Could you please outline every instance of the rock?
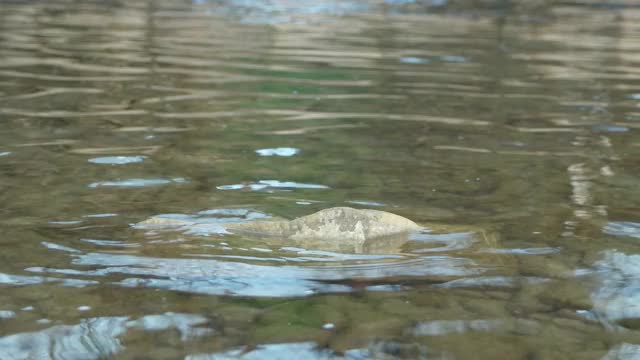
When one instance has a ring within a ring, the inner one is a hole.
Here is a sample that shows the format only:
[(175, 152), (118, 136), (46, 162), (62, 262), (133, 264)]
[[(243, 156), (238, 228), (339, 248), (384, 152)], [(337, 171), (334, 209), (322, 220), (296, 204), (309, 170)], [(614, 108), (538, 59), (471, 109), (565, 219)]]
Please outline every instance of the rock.
[(360, 210), (347, 207), (336, 207), (322, 210), (313, 214), (288, 221), (255, 221), (243, 223), (228, 224), (226, 228), (233, 232), (263, 236), (296, 240), (319, 239), (341, 241), (354, 241), (361, 242), (378, 237), (389, 236), (419, 230), (420, 226), (408, 219), (391, 213), (375, 210)]
[(395, 214), (377, 210), (362, 210), (345, 207), (336, 207), (322, 210), (313, 214), (288, 221), (253, 221), (241, 223), (226, 224), (226, 229), (233, 233), (249, 236), (287, 241), (292, 245), (302, 245), (307, 246), (322, 243), (324, 248), (335, 250), (351, 250), (359, 253), (368, 249), (370, 250), (381, 247), (377, 240), (397, 245), (407, 241), (409, 232), (421, 230), (420, 226), (410, 220)]

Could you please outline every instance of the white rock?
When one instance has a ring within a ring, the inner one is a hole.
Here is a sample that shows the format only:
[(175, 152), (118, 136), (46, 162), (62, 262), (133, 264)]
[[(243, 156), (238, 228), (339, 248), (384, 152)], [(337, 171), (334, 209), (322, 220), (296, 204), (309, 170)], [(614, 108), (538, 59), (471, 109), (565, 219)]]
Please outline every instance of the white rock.
[(366, 242), (370, 240), (390, 237), (399, 238), (403, 242), (407, 240), (407, 234), (414, 231), (418, 231), (421, 227), (412, 221), (398, 215), (378, 210), (362, 210), (345, 207), (337, 207), (322, 210), (313, 214), (288, 221), (255, 221), (242, 223), (226, 224), (227, 231), (245, 235), (290, 241), (290, 243), (305, 246), (318, 243), (342, 245), (336, 248), (352, 247), (356, 252), (362, 252)]

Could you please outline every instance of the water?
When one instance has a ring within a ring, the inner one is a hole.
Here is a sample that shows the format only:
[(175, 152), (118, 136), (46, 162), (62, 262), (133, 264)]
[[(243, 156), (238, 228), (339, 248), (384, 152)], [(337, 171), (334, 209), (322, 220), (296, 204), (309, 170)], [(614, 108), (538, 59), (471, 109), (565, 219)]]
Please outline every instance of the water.
[[(80, 1), (0, 1), (0, 203), (0, 359), (182, 358), (187, 359), (417, 359), (634, 359), (640, 357), (640, 222), (638, 174), (640, 111), (640, 9), (634, 2), (583, 2), (345, 1)], [(373, 208), (403, 215), (430, 228), (405, 244), (378, 243), (359, 253), (243, 238), (226, 233), (224, 223), (271, 218), (293, 218), (334, 206)]]

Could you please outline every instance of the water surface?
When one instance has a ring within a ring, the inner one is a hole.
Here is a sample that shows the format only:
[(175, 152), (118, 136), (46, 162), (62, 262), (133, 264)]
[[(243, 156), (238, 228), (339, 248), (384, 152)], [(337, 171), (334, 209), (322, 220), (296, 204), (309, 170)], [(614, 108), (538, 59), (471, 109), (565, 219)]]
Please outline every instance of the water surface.
[[(0, 1), (0, 201), (0, 359), (182, 358), (187, 359), (419, 359), (632, 359), (640, 357), (640, 193), (638, 185), (640, 106), (640, 8), (629, 2), (570, 2), (358, 1), (212, 1)], [(378, 244), (358, 254), (237, 237), (224, 230), (225, 223), (299, 217), (334, 205), (381, 209), (404, 216), (428, 227), (405, 243)]]

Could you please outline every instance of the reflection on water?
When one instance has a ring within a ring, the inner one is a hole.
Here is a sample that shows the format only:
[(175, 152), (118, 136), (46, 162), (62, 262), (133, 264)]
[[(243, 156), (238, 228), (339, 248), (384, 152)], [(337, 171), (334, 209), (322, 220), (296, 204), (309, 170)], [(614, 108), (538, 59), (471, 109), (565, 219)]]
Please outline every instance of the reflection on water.
[(178, 231), (190, 235), (196, 235), (203, 236), (217, 234), (221, 235), (228, 233), (223, 224), (257, 220), (269, 218), (268, 215), (260, 212), (241, 208), (223, 208), (219, 209), (203, 210), (194, 215), (180, 214), (165, 214), (157, 215), (131, 226), (136, 229), (152, 231), (152, 235), (159, 231)]
[(78, 325), (58, 325), (36, 332), (20, 333), (0, 338), (1, 358), (10, 359), (99, 359), (116, 354), (125, 349), (120, 338), (130, 330), (145, 331), (160, 331), (172, 329), (178, 330), (183, 340), (199, 336), (207, 335), (214, 330), (207, 327), (199, 327), (208, 323), (208, 319), (197, 315), (169, 313), (157, 315), (149, 315), (133, 320), (126, 316), (118, 317), (101, 317), (83, 319)]
[(413, 334), (420, 336), (431, 336), (446, 335), (452, 333), (465, 333), (471, 331), (490, 331), (499, 328), (501, 324), (500, 321), (494, 320), (477, 320), (467, 321), (456, 320), (452, 321), (431, 321), (418, 324), (413, 330)]
[(130, 179), (118, 181), (104, 181), (92, 183), (88, 186), (91, 188), (104, 187), (141, 187), (161, 185), (169, 184), (174, 183), (183, 183), (187, 181), (182, 178), (175, 178), (173, 179)]
[(16, 315), (16, 313), (12, 311), (5, 310), (1, 310), (0, 313), (0, 319), (7, 319), (14, 318)]
[(634, 238), (640, 238), (640, 223), (634, 222), (610, 222), (603, 228), (603, 232), (607, 234), (618, 236), (626, 236)]
[(517, 278), (501, 276), (494, 276), (490, 277), (473, 277), (449, 281), (435, 286), (440, 287), (448, 288), (463, 287), (517, 287), (529, 283), (538, 283), (546, 281), (548, 279), (532, 277), (519, 277)]
[(5, 274), (0, 273), (0, 284), (9, 285), (30, 285), (39, 284), (47, 282), (56, 282), (63, 286), (79, 287), (83, 287), (89, 285), (97, 284), (97, 281), (82, 280), (78, 279), (66, 278), (62, 279), (49, 277), (28, 276)]
[[(438, 252), (450, 251), (463, 249), (471, 247), (477, 241), (475, 233), (455, 233), (441, 234), (419, 233), (416, 234), (411, 234), (409, 240), (420, 245), (420, 247), (411, 251), (415, 253)], [(442, 246), (430, 247), (431, 244), (443, 245)]]
[(640, 345), (624, 343), (618, 346), (617, 346), (607, 353), (601, 360), (628, 360), (635, 359), (640, 357)]
[[(335, 283), (349, 279), (384, 279), (398, 277), (458, 277), (480, 273), (485, 271), (467, 259), (442, 256), (391, 262), (375, 262), (380, 256), (342, 257), (341, 261), (354, 260), (364, 263), (337, 265), (309, 266), (277, 265), (271, 266), (227, 261), (231, 256), (220, 256), (226, 260), (154, 258), (128, 255), (119, 255), (99, 253), (88, 253), (73, 257), (72, 264), (82, 268), (91, 267), (93, 270), (84, 270), (31, 267), (24, 270), (31, 272), (77, 276), (101, 277), (115, 275), (135, 276), (122, 279), (114, 284), (129, 287), (142, 287), (157, 288), (201, 294), (235, 295), (240, 296), (269, 296), (273, 297), (300, 296), (319, 293), (350, 291), (350, 287)], [(332, 253), (316, 253), (314, 257), (303, 256), (290, 262), (309, 261), (327, 261), (322, 257), (328, 255), (330, 262)], [(299, 255), (307, 255), (302, 251)]]
[(300, 149), (284, 147), (278, 147), (280, 148), (260, 149), (256, 150), (256, 153), (261, 156), (280, 156), (287, 157), (292, 156), (298, 153)]
[[(347, 15), (359, 11), (366, 10), (368, 6), (366, 1), (352, 1), (344, 2), (333, 0), (327, 0), (319, 2), (311, 0), (305, 0), (291, 1), (287, 0), (272, 2), (267, 2), (251, 0), (229, 0), (221, 5), (211, 7), (212, 11), (225, 15), (234, 15), (239, 17), (243, 22), (266, 24), (291, 23), (304, 23), (305, 16), (314, 15)], [(213, 5), (217, 2), (206, 0), (196, 0), (195, 3), (199, 5)]]
[[(629, 359), (638, 357), (639, 330), (638, 161), (640, 143), (635, 136), (640, 126), (639, 7), (627, 2), (400, 0), (350, 1), (157, 0), (116, 2), (0, 1), (0, 201), (0, 359), (138, 357), (193, 358), (404, 358)], [(344, 204), (398, 213), (430, 229), (398, 242), (372, 242), (360, 254), (319, 243), (281, 243), (228, 234), (225, 223), (290, 219)]]
[(113, 156), (109, 157), (100, 157), (87, 160), (92, 163), (99, 164), (106, 164), (117, 165), (124, 164), (137, 163), (141, 162), (145, 160), (146, 156)]
[(511, 254), (528, 255), (526, 254), (533, 255), (541, 255), (548, 254), (557, 253), (562, 250), (558, 248), (527, 248), (523, 249), (486, 249), (480, 250), (487, 253), (502, 254)]
[(256, 183), (241, 184), (225, 185), (217, 186), (217, 189), (222, 190), (247, 190), (256, 191), (274, 188), (279, 189), (327, 189), (328, 186), (316, 184), (311, 184), (299, 183), (290, 181), (286, 181), (282, 182), (277, 180), (261, 180)]
[(429, 62), (429, 60), (424, 58), (408, 56), (407, 56), (400, 58), (400, 61), (404, 63), (411, 64), (424, 64)]
[(357, 349), (349, 349), (342, 354), (338, 354), (329, 350), (320, 348), (315, 343), (307, 342), (302, 343), (265, 344), (249, 351), (245, 349), (237, 349), (221, 353), (191, 355), (185, 358), (188, 360), (209, 360), (242, 359), (246, 360), (259, 359), (266, 359), (291, 360), (300, 359), (323, 360), (344, 360), (377, 359), (393, 358), (400, 354), (406, 353), (404, 357), (412, 357), (416, 359), (425, 359), (437, 354), (430, 353), (426, 347), (407, 347), (402, 344), (388, 343), (380, 343), (372, 344), (369, 348)]
[(595, 264), (600, 280), (599, 285), (592, 295), (595, 310), (608, 320), (613, 321), (624, 319), (640, 319), (640, 255), (629, 255), (615, 251), (607, 251), (599, 261)]

